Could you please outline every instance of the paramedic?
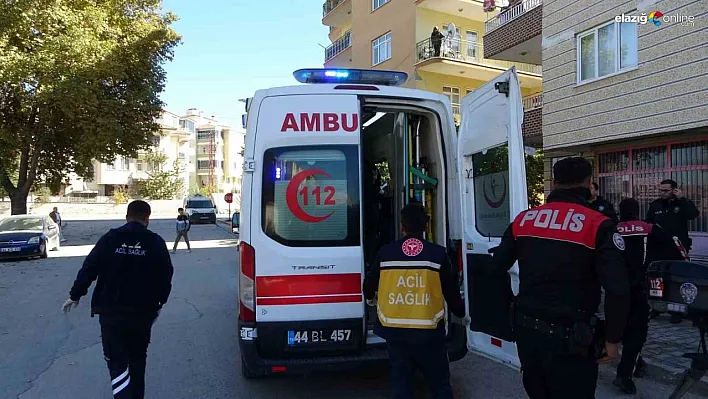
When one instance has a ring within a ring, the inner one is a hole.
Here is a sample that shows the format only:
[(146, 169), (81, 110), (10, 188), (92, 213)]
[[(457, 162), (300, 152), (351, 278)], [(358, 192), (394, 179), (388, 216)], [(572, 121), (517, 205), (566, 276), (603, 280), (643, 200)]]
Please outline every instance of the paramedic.
[(646, 223), (639, 219), (640, 208), (636, 199), (628, 198), (620, 201), (620, 221), (618, 229), (625, 242), (625, 257), (629, 276), (630, 288), (630, 309), (625, 333), (622, 339), (623, 346), (622, 357), (617, 369), (617, 377), (613, 382), (619, 389), (628, 394), (636, 394), (636, 387), (632, 379), (632, 375), (641, 376), (644, 362), (639, 356), (647, 337), (649, 309), (647, 294), (646, 279), (647, 266), (652, 262), (658, 260), (684, 260), (688, 257), (679, 239), (668, 234), (660, 226)]
[(158, 235), (147, 229), (151, 210), (148, 203), (136, 199), (128, 205), (125, 225), (111, 230), (102, 236), (86, 258), (70, 291), (70, 298), (62, 305), (65, 313), (78, 305), (80, 298), (87, 294), (90, 284), (97, 279), (91, 302), (91, 316), (99, 314), (104, 355), (111, 376), (113, 396), (118, 399), (144, 397), (146, 354), (150, 339), (152, 326), (162, 307), (167, 301), (170, 293), (173, 268), (165, 241)]
[(614, 208), (613, 204), (606, 200), (606, 199), (599, 195), (599, 187), (597, 183), (593, 182), (590, 188), (591, 192), (591, 196), (589, 201), (590, 205), (590, 208), (601, 213), (611, 219), (616, 223), (619, 222), (617, 215)]
[[(554, 190), (548, 197), (546, 204), (520, 213), (506, 230), (499, 245), (494, 251), (494, 262), (490, 262), (496, 272), (506, 272), (519, 260), (519, 290), (515, 306), (515, 327), (518, 352), (522, 368), (524, 386), (530, 398), (594, 398), (598, 374), (598, 361), (603, 363), (618, 357), (618, 344), (624, 331), (629, 305), (629, 287), (623, 252), (625, 244), (613, 221), (589, 208), (591, 166), (585, 158), (573, 157), (558, 161), (554, 166)], [(600, 302), (601, 284), (605, 290), (606, 344), (596, 345), (595, 314)], [(595, 350), (597, 346), (603, 347), (607, 351)]]
[(426, 241), (423, 236), (428, 220), (424, 207), (419, 204), (408, 204), (401, 210), (401, 228), (404, 238), (384, 246), (380, 251), (371, 271), (366, 276), (363, 289), (368, 304), (372, 304), (378, 290), (378, 318), (373, 331), (387, 341), (391, 371), (393, 398), (412, 399), (416, 367), (422, 371), (433, 397), (437, 399), (452, 398), (447, 350), (445, 342), (446, 334), (444, 320), (446, 300), (451, 312), (457, 317), (465, 318), (465, 310), (458, 283), (444, 247)]

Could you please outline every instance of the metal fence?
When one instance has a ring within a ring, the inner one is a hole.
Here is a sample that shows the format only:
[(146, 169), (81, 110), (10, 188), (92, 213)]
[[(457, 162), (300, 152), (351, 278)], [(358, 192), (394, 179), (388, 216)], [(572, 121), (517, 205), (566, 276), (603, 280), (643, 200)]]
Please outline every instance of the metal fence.
[(543, 3), (542, 0), (522, 0), (520, 3), (497, 15), (491, 18), (485, 22), (485, 34), (488, 34), (498, 28), (514, 20), (529, 11), (539, 6)]
[(523, 98), (523, 106), (525, 111), (529, 111), (534, 109), (541, 108), (543, 104), (543, 98), (542, 93), (538, 93)]
[(351, 30), (349, 30), (325, 49), (325, 63), (339, 54), (347, 49), (352, 46)]
[(483, 57), (484, 51), (483, 43), (479, 41), (468, 41), (460, 38), (444, 39), (438, 48), (434, 47), (430, 38), (420, 41), (416, 46), (417, 62), (421, 62), (433, 58), (440, 58), (464, 62), (481, 66), (498, 68), (504, 70), (516, 65), (517, 71), (531, 74), (542, 75), (542, 67), (538, 65), (490, 59)]

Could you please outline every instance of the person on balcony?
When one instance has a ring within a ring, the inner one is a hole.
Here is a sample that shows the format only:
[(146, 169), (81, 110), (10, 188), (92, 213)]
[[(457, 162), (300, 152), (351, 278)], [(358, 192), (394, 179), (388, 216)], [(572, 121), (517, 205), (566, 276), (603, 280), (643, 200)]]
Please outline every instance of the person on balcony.
[(430, 40), (434, 50), (434, 57), (439, 57), (442, 43), (444, 36), (439, 30), (440, 29), (436, 26), (435, 26), (431, 34)]

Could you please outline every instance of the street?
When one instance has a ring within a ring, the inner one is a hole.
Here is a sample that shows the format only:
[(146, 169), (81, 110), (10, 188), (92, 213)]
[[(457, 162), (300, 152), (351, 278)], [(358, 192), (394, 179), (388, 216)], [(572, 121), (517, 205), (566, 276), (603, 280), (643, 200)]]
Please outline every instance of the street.
[[(321, 374), (304, 377), (269, 378), (247, 381), (241, 378), (236, 322), (237, 316), (237, 253), (233, 236), (220, 226), (195, 224), (190, 231), (193, 252), (187, 254), (185, 243), (180, 244), (180, 251), (172, 256), (175, 269), (172, 294), (154, 327), (148, 355), (146, 398), (386, 398), (388, 390), (388, 376), (377, 369), (344, 374)], [(0, 398), (110, 398), (110, 384), (101, 349), (98, 318), (89, 318), (89, 296), (82, 298), (80, 306), (65, 316), (60, 309), (84, 257), (101, 234), (123, 221), (117, 220), (69, 220), (64, 233), (67, 240), (58, 252), (51, 252), (48, 259), (0, 263), (0, 388)], [(458, 398), (525, 398), (520, 373), (470, 353), (465, 359), (452, 364), (452, 382)], [(673, 387), (649, 380), (637, 380), (639, 398), (667, 398)], [(612, 385), (613, 369), (603, 367), (597, 398), (622, 398)], [(173, 220), (154, 220), (149, 227), (162, 235), (171, 247), (174, 225)], [(424, 385), (419, 383), (419, 391), (424, 391)]]

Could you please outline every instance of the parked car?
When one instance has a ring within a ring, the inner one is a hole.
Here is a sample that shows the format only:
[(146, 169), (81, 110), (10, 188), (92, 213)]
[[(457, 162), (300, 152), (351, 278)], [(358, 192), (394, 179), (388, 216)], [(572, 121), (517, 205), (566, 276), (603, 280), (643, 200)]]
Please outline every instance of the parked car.
[(215, 224), (217, 217), (217, 208), (211, 198), (200, 195), (196, 195), (194, 196), (186, 197), (183, 201), (183, 207), (189, 218), (190, 223), (194, 224), (202, 222)]
[(239, 229), (240, 213), (235, 211), (232, 215), (231, 222), (231, 230), (233, 234), (237, 234), (239, 233)]
[(24, 258), (35, 257), (46, 258), (48, 249), (57, 250), (60, 248), (60, 238), (58, 225), (52, 219), (47, 216), (29, 215), (13, 215), (0, 220), (0, 258)]

